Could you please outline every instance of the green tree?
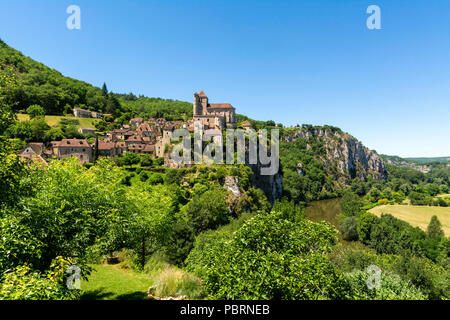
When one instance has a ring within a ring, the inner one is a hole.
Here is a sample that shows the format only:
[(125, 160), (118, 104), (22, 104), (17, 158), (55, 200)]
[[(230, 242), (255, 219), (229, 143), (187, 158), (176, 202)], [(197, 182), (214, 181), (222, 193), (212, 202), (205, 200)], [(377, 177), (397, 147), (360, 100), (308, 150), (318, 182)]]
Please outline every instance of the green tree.
[(31, 119), (38, 117), (46, 115), (44, 110), (41, 106), (37, 105), (32, 105), (26, 109), (27, 114), (29, 115)]
[(105, 96), (109, 95), (108, 94), (108, 90), (106, 84), (107, 83), (103, 83), (102, 90), (102, 94)]
[(189, 222), (192, 226), (196, 234), (209, 229), (214, 229), (229, 222), (231, 213), (226, 202), (226, 193), (224, 190), (214, 189), (205, 192), (198, 196), (195, 196), (188, 204), (186, 210), (186, 214)]
[(242, 227), (228, 237), (220, 237), (207, 245), (197, 242), (186, 261), (188, 270), (203, 278), (203, 282), (210, 295), (217, 299), (330, 299), (343, 298), (347, 292), (347, 287), (342, 277), (334, 268), (325, 256), (337, 242), (337, 234), (333, 227), (324, 223), (316, 223), (303, 219), (291, 221), (285, 217), (291, 215), (274, 211), (270, 213), (262, 213), (246, 221)]
[(429, 224), (427, 228), (427, 233), (428, 237), (433, 238), (440, 238), (444, 237), (444, 231), (443, 231), (441, 222), (438, 219), (436, 215), (433, 215)]
[(361, 212), (362, 202), (360, 198), (357, 194), (353, 193), (349, 188), (344, 194), (341, 200), (340, 199), (340, 204), (342, 212), (342, 215), (347, 217), (354, 216), (359, 216)]
[(359, 219), (354, 216), (351, 216), (343, 218), (339, 225), (339, 229), (341, 233), (344, 240), (353, 241), (354, 241), (358, 240), (358, 236), (357, 225), (358, 220)]

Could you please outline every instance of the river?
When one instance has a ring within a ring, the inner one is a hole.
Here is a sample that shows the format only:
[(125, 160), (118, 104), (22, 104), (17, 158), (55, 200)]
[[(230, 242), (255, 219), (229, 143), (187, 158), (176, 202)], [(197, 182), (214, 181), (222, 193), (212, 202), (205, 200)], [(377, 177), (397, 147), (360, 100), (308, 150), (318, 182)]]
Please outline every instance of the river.
[(341, 212), (341, 208), (339, 203), (341, 198), (336, 198), (332, 199), (328, 199), (309, 202), (305, 210), (305, 214), (307, 218), (313, 221), (325, 221), (331, 224), (336, 227), (338, 226), (338, 222), (337, 217)]

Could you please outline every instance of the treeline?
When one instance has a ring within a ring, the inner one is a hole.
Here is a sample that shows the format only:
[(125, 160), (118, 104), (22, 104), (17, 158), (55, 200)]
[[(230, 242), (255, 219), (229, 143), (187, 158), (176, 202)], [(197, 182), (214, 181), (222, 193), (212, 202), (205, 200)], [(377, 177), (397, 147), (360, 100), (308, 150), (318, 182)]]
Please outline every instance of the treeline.
[(370, 180), (366, 181), (355, 180), (352, 184), (351, 187), (354, 192), (374, 204), (385, 204), (389, 203), (394, 204), (402, 204), (404, 200), (409, 199), (412, 205), (428, 205), (441, 206), (445, 207), (449, 205), (448, 201), (443, 198), (436, 198), (437, 195), (449, 193), (450, 187), (450, 168), (443, 166), (438, 167), (425, 174), (412, 168), (387, 165), (388, 177), (387, 182)]
[[(379, 267), (392, 271), (405, 280), (409, 281), (431, 299), (448, 299), (450, 290), (450, 238), (445, 237), (441, 224), (436, 216), (432, 217), (426, 232), (417, 227), (413, 227), (407, 223), (388, 214), (378, 217), (368, 212), (365, 200), (350, 190), (347, 190), (341, 200), (342, 213), (339, 219), (339, 229), (344, 239), (350, 241), (359, 241), (379, 255), (370, 257), (370, 253), (363, 251), (359, 252), (357, 258), (353, 257), (353, 264), (365, 263), (368, 267), (367, 261), (381, 261)], [(389, 262), (385, 257), (391, 257)], [(353, 251), (352, 255), (356, 255)]]
[(162, 117), (175, 120), (188, 118), (192, 117), (192, 103), (157, 98), (137, 97), (133, 94), (117, 94), (109, 92), (105, 84), (100, 88), (81, 81), (64, 76), (59, 72), (29, 58), (0, 40), (0, 64), (2, 71), (10, 68), (18, 82), (11, 91), (3, 93), (6, 102), (12, 107), (15, 112), (23, 111), (33, 105), (39, 105), (43, 107), (46, 115), (58, 115), (71, 114), (74, 107), (110, 114), (118, 118), (124, 113), (129, 113), (128, 118), (137, 117)]

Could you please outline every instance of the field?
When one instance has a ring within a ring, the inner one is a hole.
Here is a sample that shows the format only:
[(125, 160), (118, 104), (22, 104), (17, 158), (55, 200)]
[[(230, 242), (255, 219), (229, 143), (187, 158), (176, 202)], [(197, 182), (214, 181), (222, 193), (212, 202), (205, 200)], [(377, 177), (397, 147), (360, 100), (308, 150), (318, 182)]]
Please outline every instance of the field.
[(82, 299), (87, 300), (138, 300), (145, 299), (147, 296), (146, 292), (152, 284), (153, 281), (149, 275), (138, 273), (128, 269), (123, 269), (118, 265), (91, 265), (95, 269), (89, 277), (89, 281), (81, 281), (81, 288), (83, 292)]
[[(47, 124), (52, 127), (59, 126), (59, 122), (61, 118), (72, 119), (78, 120), (81, 127), (95, 127), (92, 122), (96, 120), (97, 119), (89, 118), (77, 118), (73, 116), (62, 116), (46, 115), (45, 118)], [(19, 121), (25, 121), (29, 120), (29, 115), (25, 114), (17, 114), (17, 117)]]
[(383, 213), (390, 214), (397, 218), (405, 221), (409, 223), (414, 227), (418, 226), (425, 231), (433, 215), (436, 215), (441, 223), (446, 236), (450, 236), (450, 207), (421, 206), (403, 205), (383, 205), (372, 208), (372, 209), (368, 211), (378, 216), (379, 216)]

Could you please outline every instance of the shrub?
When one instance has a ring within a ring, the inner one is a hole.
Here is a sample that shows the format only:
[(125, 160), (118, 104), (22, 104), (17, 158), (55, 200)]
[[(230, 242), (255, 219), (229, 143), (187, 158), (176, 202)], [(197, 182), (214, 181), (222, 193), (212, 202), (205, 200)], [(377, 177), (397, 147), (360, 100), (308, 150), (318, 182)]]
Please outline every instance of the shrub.
[(376, 223), (378, 223), (379, 218), (376, 216), (370, 213), (364, 213), (358, 218), (357, 229), (358, 237), (360, 241), (366, 244), (369, 242), (372, 229)]
[(246, 221), (240, 229), (230, 236), (230, 241), (225, 237), (212, 238), (210, 242), (197, 243), (187, 260), (188, 269), (203, 277), (205, 287), (213, 298), (220, 299), (310, 299), (337, 298), (345, 296), (347, 288), (343, 280), (330, 263), (325, 255), (337, 241), (336, 232), (330, 225), (323, 223), (315, 223), (305, 219), (298, 221), (292, 221), (285, 219), (283, 213), (273, 211), (271, 214), (262, 213)]
[(40, 116), (44, 116), (45, 115), (45, 111), (44, 110), (41, 106), (37, 105), (31, 105), (26, 109), (27, 113), (30, 117), (31, 118), (35, 118)]
[(361, 212), (362, 202), (358, 195), (354, 193), (350, 190), (347, 190), (340, 201), (340, 204), (343, 216), (358, 216)]
[(222, 189), (213, 189), (205, 192), (199, 196), (195, 196), (188, 204), (186, 210), (186, 215), (196, 234), (209, 229), (215, 229), (221, 225), (228, 223), (230, 219), (230, 214), (231, 214), (226, 201), (226, 192)]
[(364, 271), (357, 270), (347, 274), (345, 277), (351, 287), (354, 299), (363, 300), (422, 300), (427, 299), (427, 296), (425, 295), (408, 281), (403, 280), (397, 275), (391, 273), (381, 272), (380, 277), (379, 288), (374, 288), (370, 289), (367, 282), (372, 274)]
[(339, 225), (339, 229), (341, 233), (344, 240), (353, 241), (354, 241), (358, 240), (358, 236), (357, 227), (358, 220), (356, 217), (352, 216), (350, 217), (346, 217), (341, 221)]

